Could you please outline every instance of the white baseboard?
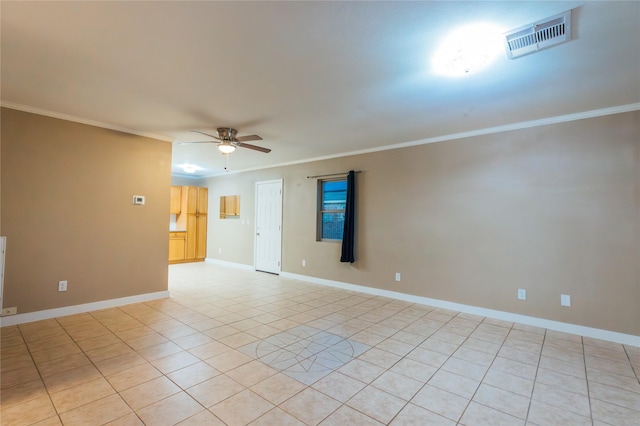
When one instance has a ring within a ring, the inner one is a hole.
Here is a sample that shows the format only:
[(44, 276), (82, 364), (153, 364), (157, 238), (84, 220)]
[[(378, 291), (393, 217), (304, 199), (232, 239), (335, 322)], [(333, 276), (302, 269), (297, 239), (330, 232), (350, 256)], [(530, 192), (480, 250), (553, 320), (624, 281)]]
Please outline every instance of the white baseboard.
[(148, 293), (120, 298), (82, 304), (33, 312), (2, 317), (0, 319), (0, 327), (20, 324), (71, 315), (136, 303), (170, 297), (170, 291), (162, 291), (160, 292)]
[(232, 262), (222, 260), (213, 258), (206, 257), (208, 258), (205, 258), (205, 263), (208, 263), (213, 264), (245, 270), (250, 271), (255, 271), (254, 265), (250, 265)]
[(386, 290), (313, 277), (283, 272), (279, 275), (284, 278), (288, 278), (338, 288), (415, 303), (458, 311), (485, 317), (539, 327), (557, 331), (640, 347), (640, 336), (632, 335), (556, 321), (539, 318), (462, 304)]

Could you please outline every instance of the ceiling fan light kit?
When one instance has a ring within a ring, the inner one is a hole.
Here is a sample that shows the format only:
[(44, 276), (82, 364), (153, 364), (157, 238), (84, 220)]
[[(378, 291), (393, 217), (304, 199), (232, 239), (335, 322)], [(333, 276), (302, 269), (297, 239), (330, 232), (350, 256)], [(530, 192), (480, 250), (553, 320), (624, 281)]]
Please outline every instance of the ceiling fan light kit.
[(235, 151), (236, 147), (246, 148), (265, 153), (269, 153), (271, 149), (266, 148), (246, 143), (247, 141), (262, 140), (262, 137), (256, 135), (252, 135), (237, 137), (237, 130), (229, 127), (221, 127), (217, 129), (217, 135), (213, 135), (208, 133), (197, 130), (190, 130), (193, 132), (201, 134), (215, 139), (215, 141), (187, 142), (181, 144), (198, 143), (218, 143), (218, 149), (224, 154), (229, 154)]
[(223, 154), (229, 154), (235, 151), (236, 147), (229, 142), (226, 141), (221, 143), (218, 146), (219, 151)]

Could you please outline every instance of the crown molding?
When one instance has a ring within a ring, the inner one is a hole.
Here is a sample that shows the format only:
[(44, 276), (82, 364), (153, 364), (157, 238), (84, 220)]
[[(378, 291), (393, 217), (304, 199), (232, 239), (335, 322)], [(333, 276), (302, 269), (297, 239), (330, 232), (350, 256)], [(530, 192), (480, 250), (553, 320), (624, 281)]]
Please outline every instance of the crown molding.
[[(640, 102), (630, 104), (546, 118), (535, 120), (504, 125), (445, 135), (378, 147), (339, 153), (325, 156), (315, 157), (270, 165), (198, 176), (190, 176), (195, 179), (205, 179), (220, 176), (307, 163), (357, 155), (379, 152), (441, 142), (523, 129), (580, 120), (640, 110)], [(0, 106), (4, 107), (51, 117), (109, 129), (165, 141), (173, 143), (173, 139), (166, 136), (137, 131), (101, 122), (68, 115), (28, 106), (0, 100)], [(188, 177), (180, 175), (175, 175), (181, 177)]]
[(465, 132), (456, 133), (413, 141), (360, 150), (344, 152), (342, 153), (287, 162), (261, 167), (257, 167), (218, 173), (206, 176), (202, 176), (203, 179), (225, 175), (300, 164), (331, 159), (378, 152), (460, 139), (523, 129), (586, 119), (640, 110), (640, 102), (631, 104), (553, 117), (481, 129)]
[(169, 142), (173, 142), (173, 139), (166, 136), (146, 132), (142, 132), (102, 122), (83, 118), (51, 111), (39, 108), (14, 103), (5, 101), (0, 101), (0, 106), (12, 109), (59, 119), (78, 123), (122, 132)]

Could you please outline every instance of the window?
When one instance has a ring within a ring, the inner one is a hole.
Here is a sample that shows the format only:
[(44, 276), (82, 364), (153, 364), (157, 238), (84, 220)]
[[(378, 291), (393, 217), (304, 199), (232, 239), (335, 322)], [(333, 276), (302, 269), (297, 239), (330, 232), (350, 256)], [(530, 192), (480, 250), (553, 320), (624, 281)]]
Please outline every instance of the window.
[(318, 214), (317, 241), (326, 240), (342, 240), (344, 224), (345, 214), (347, 183), (345, 179), (333, 180), (318, 180)]

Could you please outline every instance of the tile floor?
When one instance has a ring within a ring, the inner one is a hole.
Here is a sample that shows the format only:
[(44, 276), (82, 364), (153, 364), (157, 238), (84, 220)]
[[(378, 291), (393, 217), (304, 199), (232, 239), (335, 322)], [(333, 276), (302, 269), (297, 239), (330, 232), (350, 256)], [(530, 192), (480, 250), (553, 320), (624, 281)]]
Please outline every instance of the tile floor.
[(13, 425), (293, 425), (636, 425), (640, 424), (640, 348), (342, 290), (318, 286), (265, 274), (200, 263), (170, 266), (170, 298), (15, 326), (1, 328), (1, 425)]

